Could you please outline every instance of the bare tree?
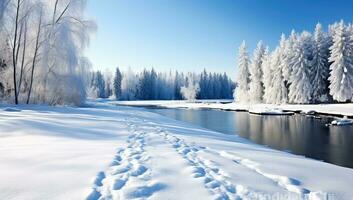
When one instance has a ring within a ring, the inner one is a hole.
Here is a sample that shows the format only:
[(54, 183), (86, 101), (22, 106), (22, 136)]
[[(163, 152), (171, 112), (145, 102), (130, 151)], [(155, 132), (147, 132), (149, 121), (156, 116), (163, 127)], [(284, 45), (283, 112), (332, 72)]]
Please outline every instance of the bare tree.
[[(20, 74), (18, 88), (17, 93), (17, 95), (18, 97), (21, 89), (22, 80), (23, 78), (23, 74), (25, 59), (26, 52), (27, 40), (27, 20), (26, 20), (22, 23), (24, 23), (24, 37), (23, 41), (22, 56), (21, 63)], [(22, 25), (21, 26), (22, 28)], [(19, 50), (19, 47), (18, 48)]]
[(18, 104), (18, 99), (17, 86), (16, 71), (18, 54), (18, 50), (17, 46), (18, 46), (17, 42), (18, 38), (18, 32), (19, 20), (20, 8), (22, 3), (21, 0), (17, 0), (16, 11), (15, 27), (14, 31), (13, 46), (12, 54), (13, 74), (14, 93), (15, 97), (15, 104)]
[(31, 71), (30, 82), (28, 94), (26, 102), (26, 104), (29, 104), (31, 93), (33, 85), (33, 83), (34, 71), (37, 59), (39, 49), (40, 45), (40, 41), (39, 43), (42, 27), (43, 9), (44, 8), (40, 7), (39, 21), (38, 23), (36, 35), (36, 39), (35, 46), (34, 55), (32, 61)]

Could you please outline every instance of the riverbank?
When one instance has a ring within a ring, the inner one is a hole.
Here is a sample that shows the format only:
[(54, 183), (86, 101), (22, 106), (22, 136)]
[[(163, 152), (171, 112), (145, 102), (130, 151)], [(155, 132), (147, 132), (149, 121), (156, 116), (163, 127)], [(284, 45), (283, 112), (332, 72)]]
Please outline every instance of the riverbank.
[(288, 199), (351, 199), (353, 192), (350, 187), (353, 179), (353, 169), (342, 167), (275, 150), (253, 143), (234, 135), (226, 135), (148, 112), (144, 109), (110, 105), (106, 102), (89, 102), (85, 108), (36, 106), (14, 106), (0, 107), (0, 161), (0, 174), (2, 182), (0, 186), (0, 199), (83, 199), (96, 200), (100, 198), (115, 199), (207, 199), (265, 198)]
[(113, 101), (109, 103), (118, 105), (141, 106), (152, 106), (170, 108), (178, 108), (201, 109), (216, 109), (232, 111), (243, 111), (256, 110), (277, 109), (281, 109), (285, 111), (296, 112), (303, 112), (307, 113), (310, 112), (314, 112), (321, 115), (326, 115), (338, 117), (342, 117), (346, 116), (349, 118), (353, 118), (353, 103), (341, 104), (305, 104), (307, 105), (291, 104), (278, 105), (268, 104), (253, 104), (255, 105), (239, 104), (235, 103), (228, 100), (209, 100), (205, 101), (192, 102), (182, 101)]

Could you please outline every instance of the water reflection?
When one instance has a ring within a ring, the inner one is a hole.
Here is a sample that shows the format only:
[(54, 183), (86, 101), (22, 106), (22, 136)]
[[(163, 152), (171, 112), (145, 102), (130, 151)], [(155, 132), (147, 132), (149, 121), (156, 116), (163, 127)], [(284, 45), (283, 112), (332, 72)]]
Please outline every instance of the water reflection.
[(227, 134), (237, 134), (256, 143), (266, 145), (276, 149), (289, 151), (295, 154), (304, 155), (308, 157), (347, 167), (353, 168), (353, 126), (337, 127), (328, 127), (324, 125), (333, 119), (326, 118), (318, 119), (301, 115), (287, 116), (262, 116), (249, 114), (246, 112), (238, 112), (211, 110), (196, 110), (174, 109), (151, 109), (153, 111), (172, 118), (179, 120), (193, 123), (206, 128)]

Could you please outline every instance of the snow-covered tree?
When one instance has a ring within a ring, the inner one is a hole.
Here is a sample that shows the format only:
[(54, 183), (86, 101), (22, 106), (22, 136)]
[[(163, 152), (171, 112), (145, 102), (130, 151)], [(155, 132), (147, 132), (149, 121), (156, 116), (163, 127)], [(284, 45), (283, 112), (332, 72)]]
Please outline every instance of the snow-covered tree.
[(186, 86), (182, 86), (180, 89), (182, 95), (184, 99), (188, 100), (189, 101), (193, 101), (195, 100), (200, 88), (199, 89), (199, 84), (195, 77), (195, 75), (191, 73), (189, 73), (187, 77), (187, 82)]
[(250, 76), (249, 93), (250, 101), (254, 103), (259, 103), (262, 101), (264, 90), (262, 80), (263, 73), (262, 70), (262, 65), (265, 48), (261, 40), (257, 45), (256, 49), (254, 51), (252, 60), (249, 71), (250, 72)]
[(239, 48), (238, 63), (238, 68), (237, 81), (236, 79), (237, 84), (237, 88), (236, 88), (234, 93), (234, 97), (237, 102), (243, 103), (247, 103), (249, 99), (249, 87), (250, 79), (249, 68), (250, 62), (248, 54), (246, 47), (245, 41), (243, 41)]
[(275, 51), (272, 53), (271, 58), (271, 67), (272, 77), (271, 86), (269, 90), (269, 93), (267, 97), (268, 102), (274, 104), (281, 104), (286, 103), (287, 99), (287, 91), (286, 89), (281, 66), (281, 59), (280, 61), (281, 54), (280, 49), (278, 46)]
[(122, 75), (122, 86), (121, 84), (122, 92), (121, 99), (126, 100), (135, 100), (137, 97), (138, 78), (137, 75), (136, 76), (130, 67), (129, 67), (127, 71)]
[(294, 45), (295, 56), (293, 58), (292, 68), (292, 72), (290, 77), (289, 98), (289, 102), (294, 103), (301, 103), (299, 104), (310, 103), (312, 100), (312, 94), (313, 89), (311, 80), (312, 74), (313, 52), (313, 46), (314, 42), (311, 34), (307, 32), (303, 32), (297, 40)]
[(289, 86), (289, 83), (290, 75), (292, 71), (292, 67), (294, 60), (295, 53), (294, 48), (294, 43), (295, 43), (297, 39), (297, 35), (295, 31), (293, 30), (292, 29), (291, 34), (287, 40), (285, 40), (284, 49), (282, 55), (281, 63), (281, 67), (283, 71), (283, 76), (286, 83), (286, 87), (288, 90)]
[[(40, 0), (4, 0), (0, 2), (0, 59), (4, 60), (8, 68), (1, 72), (3, 79), (6, 91), (10, 91), (7, 101), (17, 103), (37, 103), (60, 104), (80, 104), (86, 99), (86, 83), (90, 68), (90, 62), (83, 54), (84, 50), (88, 44), (90, 34), (95, 28), (94, 23), (86, 19), (85, 14), (85, 10), (86, 0), (54, 0), (50, 1)], [(11, 56), (4, 55), (2, 51), (10, 50)]]
[(97, 94), (96, 96), (99, 98), (105, 98), (106, 96), (106, 82), (105, 82), (103, 74), (99, 71), (97, 71), (94, 77), (95, 77), (94, 84), (94, 88), (95, 86)]
[(271, 54), (269, 53), (269, 49), (270, 48), (266, 47), (262, 60), (262, 68), (263, 74), (262, 81), (264, 88), (263, 102), (266, 103), (270, 103), (271, 99), (272, 83), (272, 79), (273, 75), (271, 65)]
[(108, 70), (106, 70), (104, 74), (105, 88), (105, 93), (104, 98), (108, 98), (112, 96), (113, 94), (114, 85), (113, 84), (113, 76), (112, 78), (113, 74)]
[(119, 99), (121, 96), (122, 89), (121, 86), (122, 79), (122, 75), (119, 68), (117, 67), (115, 72), (114, 81), (114, 94), (116, 99)]
[(316, 26), (314, 34), (314, 49), (312, 68), (312, 76), (311, 80), (313, 91), (312, 98), (314, 102), (328, 102), (328, 93), (329, 93), (328, 89), (329, 81), (328, 83), (329, 71), (329, 61), (328, 63), (330, 41), (329, 37), (323, 32), (322, 27), (319, 22)]
[(330, 83), (329, 87), (330, 89), (330, 93), (334, 100), (341, 102), (352, 100), (353, 90), (353, 63), (352, 36), (351, 32), (345, 25), (343, 21), (334, 26), (332, 38), (333, 40), (333, 44), (330, 48), (331, 54), (329, 61), (333, 63), (330, 66), (330, 70), (331, 70), (329, 79)]

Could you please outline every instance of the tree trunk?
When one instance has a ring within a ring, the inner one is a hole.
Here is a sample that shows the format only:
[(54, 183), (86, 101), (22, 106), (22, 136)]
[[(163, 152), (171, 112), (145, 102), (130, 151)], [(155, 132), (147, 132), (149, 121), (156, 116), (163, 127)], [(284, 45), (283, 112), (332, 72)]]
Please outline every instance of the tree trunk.
[(27, 22), (26, 20), (24, 27), (25, 25), (24, 36), (22, 56), (21, 67), (19, 81), (17, 95), (18, 97), (21, 89), (22, 79), (23, 75), (24, 63), (26, 52), (27, 35)]
[(13, 44), (12, 58), (13, 64), (13, 76), (14, 90), (15, 100), (15, 104), (18, 104), (17, 88), (16, 71), (17, 60), (16, 57), (17, 57), (16, 52), (17, 40), (18, 22), (20, 6), (20, 0), (18, 0), (17, 3), (16, 13), (15, 26), (15, 30)]
[(38, 26), (36, 39), (35, 50), (32, 62), (31, 73), (30, 84), (27, 98), (26, 103), (27, 104), (29, 104), (31, 93), (33, 85), (34, 72), (35, 66), (36, 61), (39, 48), (39, 42), (41, 31), (42, 15), (43, 15), (41, 10)]

